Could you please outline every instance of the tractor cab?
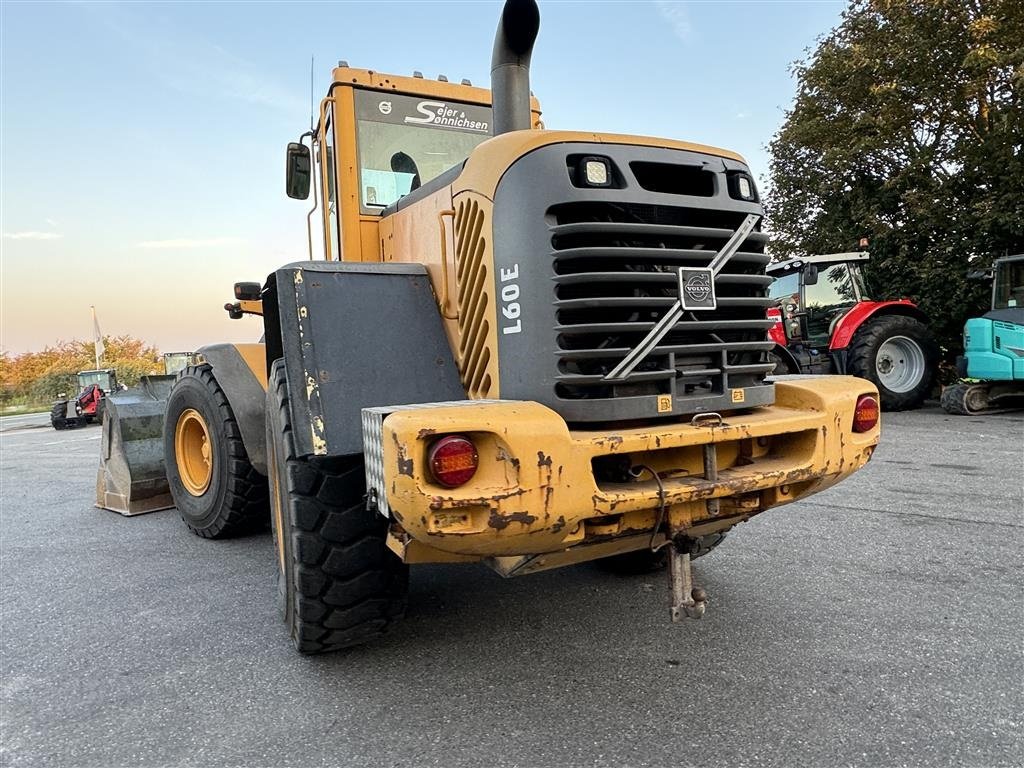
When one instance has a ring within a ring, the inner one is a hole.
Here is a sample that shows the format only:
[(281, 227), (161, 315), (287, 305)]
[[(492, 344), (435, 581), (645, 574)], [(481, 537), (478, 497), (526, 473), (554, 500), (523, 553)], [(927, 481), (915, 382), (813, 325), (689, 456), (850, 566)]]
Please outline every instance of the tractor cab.
[(833, 331), (844, 315), (861, 301), (869, 301), (860, 267), (870, 257), (867, 252), (813, 255), (805, 258), (794, 259), (767, 266), (767, 273), (775, 279), (769, 289), (769, 298), (777, 300), (781, 316), (785, 319), (783, 326), (788, 341), (798, 340), (813, 348), (828, 348)]
[(95, 383), (103, 393), (109, 393), (117, 391), (118, 384), (117, 383), (116, 373), (114, 369), (101, 369), (95, 370), (80, 371), (77, 375), (79, 393), (83, 392)]

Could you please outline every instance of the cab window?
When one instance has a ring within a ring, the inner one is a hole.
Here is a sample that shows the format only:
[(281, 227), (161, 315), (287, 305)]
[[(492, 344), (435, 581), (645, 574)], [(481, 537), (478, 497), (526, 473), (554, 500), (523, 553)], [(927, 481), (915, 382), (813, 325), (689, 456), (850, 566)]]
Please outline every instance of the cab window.
[(786, 299), (798, 294), (799, 288), (799, 272), (793, 272), (784, 275), (774, 280), (769, 287), (768, 296), (772, 299)]
[(806, 285), (804, 290), (805, 305), (806, 309), (830, 307), (855, 303), (857, 301), (854, 283), (847, 264), (820, 265), (817, 283), (813, 285)]
[(356, 90), (355, 97), (361, 204), (364, 214), (377, 212), (466, 159), (474, 148), (491, 135), (492, 117), (490, 107), (430, 98), (422, 98), (378, 91)]

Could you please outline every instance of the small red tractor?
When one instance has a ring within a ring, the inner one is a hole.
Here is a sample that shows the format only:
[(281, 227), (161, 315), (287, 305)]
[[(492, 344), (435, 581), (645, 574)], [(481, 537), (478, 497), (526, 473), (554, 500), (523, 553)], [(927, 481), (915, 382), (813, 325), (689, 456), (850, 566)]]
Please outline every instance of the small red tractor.
[(117, 391), (118, 385), (114, 368), (82, 371), (77, 374), (79, 393), (72, 399), (61, 393), (51, 408), (51, 425), (58, 430), (63, 430), (101, 422), (107, 394)]
[(768, 308), (768, 317), (775, 321), (768, 334), (775, 343), (776, 374), (849, 374), (869, 380), (879, 388), (882, 409), (893, 411), (919, 408), (931, 391), (937, 367), (939, 351), (925, 314), (909, 299), (875, 301), (868, 297), (860, 266), (870, 258), (868, 252), (850, 252), (807, 256), (770, 264), (766, 272), (774, 278), (768, 294), (776, 303)]

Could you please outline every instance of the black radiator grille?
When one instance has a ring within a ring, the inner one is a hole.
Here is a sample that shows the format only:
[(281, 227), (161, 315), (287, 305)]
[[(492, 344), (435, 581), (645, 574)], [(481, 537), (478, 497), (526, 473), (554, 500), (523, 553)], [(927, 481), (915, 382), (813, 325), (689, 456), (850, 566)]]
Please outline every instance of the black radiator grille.
[(548, 210), (554, 273), (558, 370), (555, 393), (562, 400), (601, 399), (666, 393), (678, 398), (723, 394), (730, 389), (758, 385), (772, 366), (766, 357), (773, 344), (765, 338), (771, 322), (766, 319), (768, 277), (764, 276), (766, 235), (754, 230), (716, 278), (717, 310), (686, 313), (656, 347), (625, 379), (609, 383), (604, 377), (635, 347), (678, 299), (678, 266), (705, 267), (745, 219), (746, 213), (713, 209), (603, 202), (576, 202), (557, 205)]

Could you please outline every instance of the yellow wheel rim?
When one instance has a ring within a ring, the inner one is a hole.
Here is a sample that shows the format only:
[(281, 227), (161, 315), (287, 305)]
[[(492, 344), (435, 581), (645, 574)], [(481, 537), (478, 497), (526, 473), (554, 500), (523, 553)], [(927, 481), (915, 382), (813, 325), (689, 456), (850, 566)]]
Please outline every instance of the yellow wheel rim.
[(187, 409), (179, 416), (175, 429), (175, 459), (182, 483), (187, 491), (194, 496), (200, 496), (205, 493), (209, 486), (213, 475), (213, 461), (212, 444), (208, 427), (200, 413), (193, 409)]

